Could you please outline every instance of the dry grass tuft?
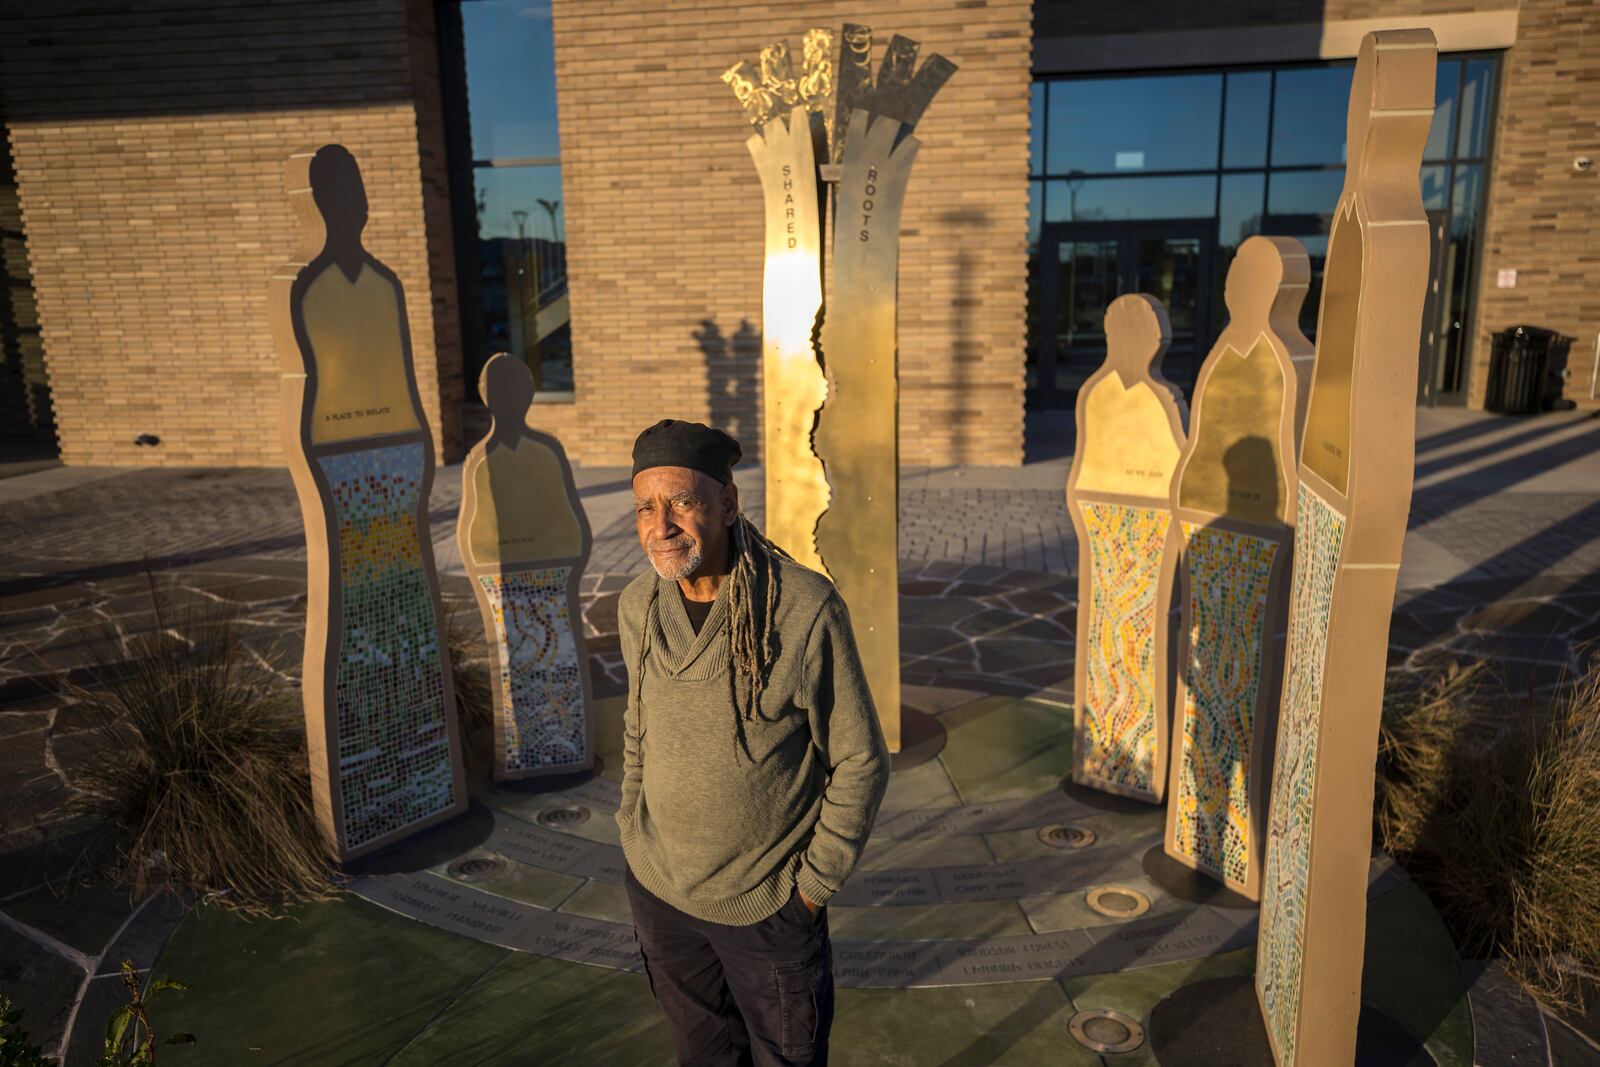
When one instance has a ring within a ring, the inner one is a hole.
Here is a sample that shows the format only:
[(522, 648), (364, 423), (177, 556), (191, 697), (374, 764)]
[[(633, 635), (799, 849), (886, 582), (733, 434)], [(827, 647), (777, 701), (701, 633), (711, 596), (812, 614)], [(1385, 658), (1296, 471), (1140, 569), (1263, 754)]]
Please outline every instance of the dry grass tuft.
[(1424, 686), (1397, 686), (1387, 702), (1380, 742), (1376, 811), (1377, 831), (1385, 847), (1429, 893), (1465, 957), (1499, 957), (1537, 995), (1557, 1008), (1578, 1008), (1586, 985), (1600, 979), (1600, 672), (1593, 670), (1570, 685), (1548, 706), (1512, 702), (1475, 667), (1448, 671)]
[(445, 634), (462, 737), (464, 763), (470, 783), (485, 783), (493, 778), (495, 702), (491, 670), (485, 649), (485, 637), (480, 615), (474, 602), (469, 600), (464, 603), (445, 603), (446, 621)]
[(275, 915), (291, 903), (329, 898), (337, 892), (338, 871), (312, 814), (304, 725), (297, 695), (242, 643), (234, 611), (220, 605), (194, 605), (174, 611), (151, 584), (156, 625), (151, 632), (123, 640), (111, 634), (95, 648), (91, 681), (68, 685), (68, 694), (91, 721), (91, 749), (73, 778), (80, 791), (77, 805), (109, 833), (113, 877), (139, 895), (160, 884), (181, 887), (250, 915)]

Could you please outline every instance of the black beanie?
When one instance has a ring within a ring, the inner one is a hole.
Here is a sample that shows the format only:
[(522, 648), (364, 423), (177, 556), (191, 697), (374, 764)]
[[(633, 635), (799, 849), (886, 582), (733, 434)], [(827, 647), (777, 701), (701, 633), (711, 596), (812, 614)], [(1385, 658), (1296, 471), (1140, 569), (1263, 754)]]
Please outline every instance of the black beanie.
[(723, 431), (700, 423), (669, 419), (664, 419), (640, 433), (633, 448), (633, 475), (654, 467), (681, 467), (704, 473), (725, 485), (732, 482), (732, 468), (742, 458), (742, 450), (737, 440)]

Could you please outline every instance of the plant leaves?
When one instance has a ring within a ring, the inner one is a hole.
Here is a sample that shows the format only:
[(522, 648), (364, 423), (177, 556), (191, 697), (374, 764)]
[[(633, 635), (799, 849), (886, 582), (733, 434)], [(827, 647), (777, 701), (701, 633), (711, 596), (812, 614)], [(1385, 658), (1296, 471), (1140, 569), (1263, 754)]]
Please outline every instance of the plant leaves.
[(167, 977), (163, 977), (155, 980), (149, 988), (148, 993), (152, 993), (168, 989), (185, 990), (190, 987), (186, 983)]
[(107, 1054), (115, 1054), (120, 1048), (129, 1023), (133, 1016), (131, 1005), (125, 1004), (118, 1007), (108, 1022), (106, 1033), (105, 1046)]

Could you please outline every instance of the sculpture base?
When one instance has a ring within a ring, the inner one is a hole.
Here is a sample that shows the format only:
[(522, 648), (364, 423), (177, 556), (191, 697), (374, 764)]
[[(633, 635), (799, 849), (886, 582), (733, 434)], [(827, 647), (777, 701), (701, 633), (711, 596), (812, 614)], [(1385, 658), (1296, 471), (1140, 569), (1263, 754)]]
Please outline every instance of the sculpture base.
[(891, 773), (903, 771), (928, 762), (938, 756), (945, 746), (947, 735), (945, 729), (936, 718), (916, 708), (902, 705), (901, 714), (901, 749), (891, 754)]
[(1061, 780), (1061, 791), (1071, 799), (1096, 810), (1112, 814), (1145, 814), (1157, 809), (1160, 805), (1130, 797), (1109, 793), (1075, 781), (1069, 776)]
[(1170, 896), (1193, 903), (1232, 909), (1256, 910), (1259, 906), (1243, 895), (1169, 856), (1162, 844), (1157, 844), (1145, 853), (1142, 862), (1143, 872)]
[[(1251, 976), (1234, 976), (1201, 981), (1179, 988), (1157, 1004), (1150, 1015), (1147, 1031), (1150, 1048), (1161, 1067), (1273, 1067), (1274, 1063)], [(1359, 1019), (1355, 1063), (1365, 1067), (1436, 1067), (1436, 1063), (1417, 1037), (1391, 1018), (1363, 1002)]]

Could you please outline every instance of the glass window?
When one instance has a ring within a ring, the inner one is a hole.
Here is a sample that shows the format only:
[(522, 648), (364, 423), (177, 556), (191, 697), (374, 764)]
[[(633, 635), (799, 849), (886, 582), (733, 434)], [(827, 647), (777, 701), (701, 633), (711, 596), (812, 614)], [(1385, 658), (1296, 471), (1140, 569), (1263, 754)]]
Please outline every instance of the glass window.
[(1226, 167), (1260, 166), (1266, 164), (1268, 118), (1271, 102), (1271, 73), (1267, 71), (1229, 73), (1227, 77), (1226, 94), (1226, 115), (1222, 164)]
[(1046, 83), (1036, 81), (1032, 84), (1030, 119), (1030, 174), (1038, 175), (1043, 173), (1044, 163), (1045, 103), (1045, 91)]
[(1225, 174), (1221, 180), (1218, 217), (1219, 231), (1219, 243), (1226, 258), (1231, 258), (1232, 253), (1248, 237), (1260, 233), (1265, 195), (1266, 175), (1259, 173)]
[(1455, 151), (1458, 158), (1482, 158), (1486, 153), (1494, 61), (1490, 59), (1473, 59), (1465, 62), (1461, 80), (1460, 103), (1460, 129)]
[(1447, 208), (1449, 199), (1450, 167), (1443, 165), (1423, 166), (1421, 173), (1421, 190), (1424, 208), (1429, 211), (1441, 211)]
[(1311, 171), (1275, 172), (1270, 177), (1267, 211), (1269, 216), (1312, 216), (1331, 217), (1343, 188), (1345, 173), (1341, 170), (1317, 170)]
[(1197, 176), (1052, 180), (1048, 183), (1045, 218), (1047, 222), (1147, 219), (1208, 218), (1215, 214), (1216, 177), (1212, 175)]
[(1050, 83), (1047, 161), (1050, 174), (1063, 175), (1075, 170), (1089, 173), (1214, 168), (1217, 164), (1222, 74), (1201, 74), (1127, 78), (1066, 80)]
[(463, 34), (467, 59), (467, 98), (470, 111), (472, 153), (475, 160), (558, 157), (559, 149), (551, 8), (549, 0), (471, 0), (461, 5)]
[(1349, 95), (1353, 77), (1353, 66), (1290, 69), (1277, 71), (1273, 109), (1271, 161), (1273, 166), (1320, 164), (1342, 164), (1345, 160), (1345, 141)]
[[(465, 372), (469, 384), (490, 355), (506, 351), (529, 365), (542, 401), (571, 401), (573, 381), (562, 186), (557, 121), (553, 31), (549, 0), (464, 0), (441, 11), (441, 72), (447, 115), (452, 122), (466, 121), (467, 131), (452, 130), (452, 193), (457, 199), (457, 273), (460, 280)], [(453, 50), (449, 42), (454, 32), (460, 33)], [(459, 11), (459, 25), (449, 21)]]
[(1044, 183), (1040, 181), (1030, 181), (1029, 186), (1028, 229), (1028, 242), (1030, 250), (1035, 249), (1039, 240), (1040, 226), (1043, 216)]
[(1449, 159), (1451, 155), (1451, 142), (1456, 126), (1456, 107), (1459, 88), (1461, 63), (1441, 61), (1437, 66), (1435, 110), (1423, 156), (1425, 160)]

